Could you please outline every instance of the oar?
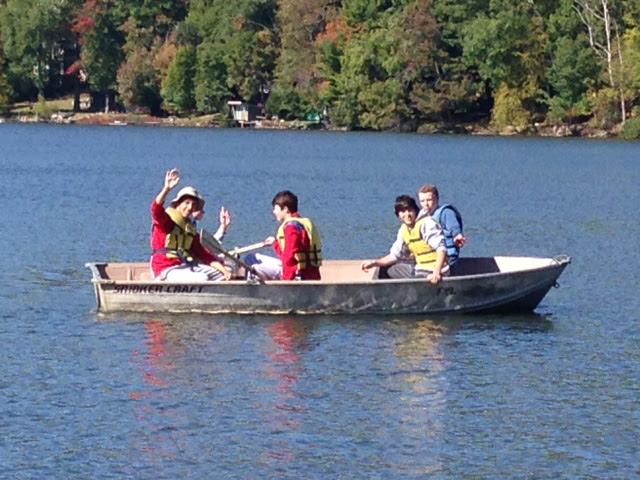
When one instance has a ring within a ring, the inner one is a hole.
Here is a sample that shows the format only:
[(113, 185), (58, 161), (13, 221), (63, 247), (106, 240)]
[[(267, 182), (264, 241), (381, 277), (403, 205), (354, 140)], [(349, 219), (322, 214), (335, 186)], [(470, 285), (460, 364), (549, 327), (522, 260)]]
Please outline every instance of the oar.
[(256, 270), (253, 266), (248, 264), (239, 258), (227, 251), (217, 239), (210, 233), (204, 229), (200, 229), (200, 240), (203, 245), (212, 252), (217, 253), (228, 259), (238, 266), (242, 267), (254, 274), (260, 283), (264, 283), (265, 280), (262, 274)]
[(260, 242), (259, 242), (242, 247), (236, 247), (229, 251), (230, 254), (235, 255), (239, 255), (256, 250), (263, 248), (268, 245), (264, 241)]

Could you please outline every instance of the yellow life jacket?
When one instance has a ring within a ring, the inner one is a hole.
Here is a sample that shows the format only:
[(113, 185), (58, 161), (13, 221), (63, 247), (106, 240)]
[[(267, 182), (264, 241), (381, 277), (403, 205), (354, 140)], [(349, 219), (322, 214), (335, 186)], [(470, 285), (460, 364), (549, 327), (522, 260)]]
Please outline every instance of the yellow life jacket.
[(301, 217), (293, 217), (282, 222), (277, 232), (277, 238), (281, 251), (284, 251), (285, 243), (284, 229), (287, 224), (292, 223), (298, 223), (302, 225), (306, 231), (310, 241), (309, 251), (305, 252), (299, 252), (294, 255), (297, 262), (297, 270), (303, 270), (309, 266), (318, 267), (322, 265), (321, 239), (318, 231), (315, 227), (310, 219)]
[(184, 218), (178, 211), (173, 208), (169, 207), (166, 212), (174, 223), (174, 227), (170, 233), (166, 236), (165, 243), (165, 253), (168, 258), (179, 258), (189, 262), (194, 260), (190, 252), (194, 237), (197, 233), (195, 225), (190, 221)]
[(401, 232), (403, 240), (415, 258), (417, 266), (433, 270), (434, 263), (436, 262), (437, 256), (436, 251), (430, 246), (426, 240), (422, 238), (420, 229), (423, 223), (429, 219), (429, 217), (424, 217), (416, 222), (412, 228), (408, 228), (406, 224), (401, 225)]

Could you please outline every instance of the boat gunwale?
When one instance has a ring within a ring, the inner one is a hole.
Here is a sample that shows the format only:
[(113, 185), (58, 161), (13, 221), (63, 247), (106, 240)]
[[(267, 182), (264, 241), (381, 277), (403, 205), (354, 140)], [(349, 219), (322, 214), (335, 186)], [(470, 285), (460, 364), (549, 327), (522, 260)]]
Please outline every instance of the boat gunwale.
[[(236, 286), (312, 286), (358, 285), (416, 284), (425, 283), (425, 278), (374, 279), (346, 281), (301, 280), (268, 280), (262, 284), (254, 280), (239, 279), (220, 282), (203, 281), (197, 282), (168, 282), (160, 280), (116, 280), (100, 276), (96, 279), (96, 274), (100, 275), (97, 267), (112, 264), (124, 264), (137, 262), (89, 262), (84, 265), (91, 270), (93, 274), (91, 282), (97, 285), (179, 285), (206, 286), (221, 286), (225, 285)], [(571, 257), (567, 255), (559, 255), (554, 257), (509, 257), (510, 258), (534, 258), (540, 260), (547, 259), (554, 262), (547, 265), (529, 268), (524, 268), (508, 271), (503, 271), (443, 277), (440, 283), (461, 282), (461, 281), (482, 279), (536, 271), (542, 271), (566, 267), (571, 261)], [(509, 256), (495, 256), (483, 258), (507, 257)]]

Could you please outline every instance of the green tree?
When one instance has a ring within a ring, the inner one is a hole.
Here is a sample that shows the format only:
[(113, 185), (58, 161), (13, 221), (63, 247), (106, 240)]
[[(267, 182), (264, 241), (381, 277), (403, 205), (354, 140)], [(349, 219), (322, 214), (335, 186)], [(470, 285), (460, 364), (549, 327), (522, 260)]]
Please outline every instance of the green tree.
[(69, 15), (69, 9), (73, 6), (72, 2), (64, 0), (8, 0), (0, 7), (0, 25), (4, 55), (8, 63), (8, 77), (17, 93), (28, 96), (33, 88), (39, 97), (44, 98), (46, 88), (60, 76), (60, 65), (64, 51), (61, 46), (69, 40), (69, 30), (65, 28), (65, 20)]
[(266, 29), (255, 32), (240, 30), (230, 40), (227, 45), (228, 50), (224, 57), (228, 75), (227, 84), (230, 89), (238, 93), (241, 98), (253, 103), (264, 103), (265, 99), (264, 94), (266, 89), (272, 82), (276, 54), (272, 32)]
[(76, 11), (74, 29), (78, 33), (81, 46), (81, 66), (93, 91), (104, 93), (105, 99), (105, 111), (110, 110), (109, 99), (116, 90), (121, 94), (123, 103), (129, 108), (141, 108), (160, 114), (161, 99), (159, 94), (161, 78), (169, 62), (161, 69), (157, 64), (158, 60), (155, 56), (164, 54), (163, 47), (170, 41), (171, 33), (184, 18), (187, 11), (187, 0), (84, 0), (83, 5)]
[(203, 42), (197, 47), (196, 62), (195, 93), (196, 104), (197, 110), (203, 113), (214, 113), (224, 111), (226, 107), (226, 102), (231, 94), (226, 82), (227, 76), (227, 69), (224, 59), (224, 51), (223, 47), (209, 42)]
[(125, 42), (125, 34), (120, 28), (125, 18), (116, 7), (116, 0), (104, 0), (100, 2), (93, 0), (86, 0), (80, 9), (76, 12), (73, 30), (78, 34), (81, 45), (81, 67), (92, 90), (104, 94), (104, 108), (107, 113), (110, 109), (109, 99), (117, 87), (117, 71), (124, 59), (123, 46)]
[(307, 114), (321, 110), (319, 99), (320, 77), (318, 59), (320, 49), (316, 43), (320, 34), (324, 32), (329, 22), (333, 20), (337, 13), (332, 0), (279, 0), (277, 21), (280, 43), (275, 69), (275, 80), (269, 97), (268, 108), (270, 112), (275, 112), (282, 117), (303, 117)]
[(457, 0), (433, 0), (433, 15), (437, 24), (436, 49), (433, 53), (433, 73), (421, 84), (415, 88), (414, 101), (427, 120), (450, 122), (489, 115), (490, 100), (484, 81), (478, 73), (476, 64), (465, 62), (463, 46), (466, 27), (479, 15), (489, 11), (489, 0), (468, 0), (464, 2)]
[[(521, 119), (524, 111), (530, 116), (538, 110), (544, 101), (543, 87), (546, 81), (545, 74), (548, 65), (545, 53), (548, 41), (548, 34), (546, 30), (546, 18), (553, 7), (545, 2), (521, 2), (514, 0), (491, 0), (489, 12), (480, 14), (465, 27), (464, 56), (468, 65), (473, 65), (494, 90), (518, 92), (519, 102), (514, 104), (511, 100), (505, 105), (496, 107), (523, 110), (506, 115), (494, 116), (493, 120), (497, 127), (504, 127), (500, 120), (511, 117)], [(508, 97), (501, 95), (495, 102)]]
[(1, 54), (0, 57), (0, 116), (7, 114), (11, 100), (11, 87), (6, 76), (5, 71), (4, 63)]
[(636, 106), (632, 109), (632, 115), (635, 119), (634, 124), (634, 132), (640, 131), (638, 127), (640, 124), (640, 0), (623, 0), (624, 10), (623, 20), (624, 22), (625, 30), (622, 36), (622, 42), (623, 56), (626, 60), (622, 72), (626, 92), (625, 93), (631, 104)]
[(591, 51), (582, 39), (574, 39), (567, 37), (563, 37), (556, 42), (553, 49), (553, 60), (549, 70), (549, 82), (554, 92), (548, 102), (550, 109), (549, 113), (552, 120), (568, 120), (588, 114), (591, 108), (588, 93), (597, 83), (600, 69), (595, 61)]
[(476, 66), (481, 76), (495, 87), (503, 83), (513, 86), (520, 85), (544, 71), (544, 57), (545, 35), (543, 21), (530, 4), (511, 0), (494, 0), (490, 12), (480, 14), (465, 27), (464, 55), (468, 63)]
[[(396, 42), (384, 28), (364, 29), (343, 42), (339, 70), (334, 72), (330, 79), (331, 85), (326, 94), (326, 100), (330, 103), (331, 119), (334, 123), (352, 128), (360, 127), (373, 129), (398, 127), (407, 113), (406, 106), (398, 97), (397, 82), (389, 82), (400, 69), (395, 56)], [(374, 110), (380, 106), (375, 100), (376, 95), (380, 95), (392, 103), (378, 116)]]
[(159, 40), (155, 38), (151, 27), (143, 28), (136, 27), (133, 22), (127, 21), (123, 27), (127, 35), (127, 40), (124, 47), (126, 56), (125, 60), (120, 66), (117, 73), (118, 92), (125, 107), (129, 110), (146, 112), (156, 115), (161, 113), (162, 98), (160, 94), (160, 78), (153, 60), (161, 47)]
[(343, 0), (342, 3), (343, 14), (348, 24), (353, 26), (363, 24), (368, 21), (376, 19), (380, 13), (392, 7), (394, 2), (391, 0)]
[(188, 11), (188, 0), (118, 0), (114, 6), (115, 13), (126, 19), (138, 28), (151, 28), (153, 37), (165, 38), (169, 36), (179, 22), (185, 19)]
[(610, 90), (618, 92), (620, 119), (624, 125), (626, 118), (625, 81), (622, 76), (625, 66), (620, 34), (623, 15), (622, 3), (610, 2), (606, 0), (574, 0), (573, 4), (576, 12), (583, 24), (589, 40), (589, 44), (596, 55), (601, 58), (604, 64)]
[[(5, 72), (6, 70), (6, 66), (3, 53), (2, 44), (2, 35), (0, 35), (0, 116), (7, 115), (11, 99), (11, 87), (9, 83)], [(0, 9), (3, 7), (0, 3)]]
[(633, 91), (632, 95), (637, 98), (640, 94), (640, 27), (634, 27), (625, 32), (623, 39), (623, 46), (627, 60), (624, 74), (628, 87)]
[(232, 97), (255, 103), (264, 101), (265, 94), (272, 82), (277, 50), (277, 37), (274, 32), (276, 1), (272, 0), (239, 0), (233, 3), (221, 0), (193, 0), (187, 17), (188, 29), (196, 31), (200, 41), (197, 49), (196, 98), (198, 108), (206, 111), (223, 108), (225, 100)]
[(574, 9), (573, 0), (561, 0), (556, 10), (549, 18), (548, 25), (549, 35), (548, 54), (551, 60), (548, 72), (549, 89), (547, 102), (549, 106), (549, 118), (553, 121), (571, 121), (575, 118), (590, 114), (592, 106), (590, 93), (596, 90), (600, 83), (600, 68), (598, 61), (590, 47), (582, 25)]
[(161, 95), (164, 101), (163, 106), (167, 111), (183, 114), (191, 111), (196, 107), (194, 82), (196, 70), (196, 49), (190, 46), (184, 46), (179, 48), (172, 63), (169, 66), (167, 74), (162, 83)]
[(444, 121), (452, 117), (459, 108), (459, 104), (466, 101), (466, 96), (459, 88), (471, 88), (466, 75), (461, 75), (445, 46), (434, 12), (433, 2), (429, 0), (415, 0), (407, 5), (399, 14), (397, 23), (392, 26), (391, 33), (398, 42), (398, 51), (397, 56), (400, 62), (400, 80), (408, 97), (408, 102), (413, 111), (413, 116), (418, 123), (434, 121)]
[(323, 97), (329, 105), (332, 122), (352, 128), (389, 129), (413, 129), (419, 120), (429, 115), (433, 106), (427, 98), (436, 82), (438, 49), (436, 47), (437, 27), (431, 11), (431, 0), (418, 0), (411, 2), (399, 2), (369, 11), (370, 15), (362, 24), (355, 24), (355, 17), (343, 22), (342, 34), (335, 35), (323, 45), (323, 73), (330, 84)]

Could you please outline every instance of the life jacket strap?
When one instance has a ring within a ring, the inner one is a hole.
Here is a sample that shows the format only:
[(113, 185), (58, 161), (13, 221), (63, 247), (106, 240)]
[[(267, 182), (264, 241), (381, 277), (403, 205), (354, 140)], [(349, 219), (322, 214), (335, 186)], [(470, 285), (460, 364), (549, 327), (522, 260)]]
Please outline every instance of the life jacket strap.
[(182, 250), (171, 249), (165, 248), (159, 249), (154, 249), (152, 253), (155, 254), (163, 254), (167, 256), (167, 257), (172, 256), (179, 258), (183, 262), (192, 265), (197, 263), (193, 257)]

